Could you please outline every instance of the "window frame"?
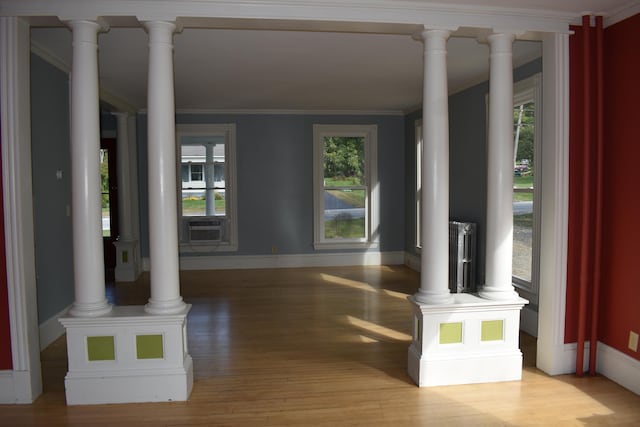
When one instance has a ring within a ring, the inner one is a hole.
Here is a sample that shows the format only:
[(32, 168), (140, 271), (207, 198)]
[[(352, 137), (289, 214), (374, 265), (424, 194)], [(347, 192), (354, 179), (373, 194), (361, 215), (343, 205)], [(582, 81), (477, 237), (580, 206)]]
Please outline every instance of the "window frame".
[[(378, 247), (379, 235), (378, 229), (379, 225), (379, 187), (377, 171), (377, 125), (363, 124), (334, 125), (329, 124), (313, 124), (313, 162), (314, 218), (314, 249), (319, 250), (342, 249), (366, 249)], [(329, 136), (336, 137), (364, 137), (365, 143), (365, 183), (366, 187), (365, 208), (365, 237), (352, 239), (335, 238), (329, 239), (325, 238), (324, 204), (324, 138)]]
[(415, 152), (416, 156), (415, 169), (415, 216), (415, 247), (418, 253), (420, 253), (422, 246), (421, 226), (422, 198), (421, 190), (422, 184), (422, 172), (423, 142), (422, 119), (417, 119), (414, 124), (415, 142)]
[[(181, 154), (182, 138), (186, 136), (223, 136), (225, 146), (225, 215), (217, 215), (218, 218), (224, 217), (226, 221), (226, 227), (227, 239), (223, 241), (214, 243), (208, 242), (187, 242), (185, 238), (185, 218), (182, 214), (182, 181), (180, 172), (177, 179), (178, 193), (179, 252), (229, 252), (238, 250), (237, 190), (236, 134), (236, 126), (234, 122), (226, 124), (176, 124), (176, 131), (177, 169), (181, 172), (182, 163)], [(203, 215), (199, 218), (209, 218), (210, 216)]]

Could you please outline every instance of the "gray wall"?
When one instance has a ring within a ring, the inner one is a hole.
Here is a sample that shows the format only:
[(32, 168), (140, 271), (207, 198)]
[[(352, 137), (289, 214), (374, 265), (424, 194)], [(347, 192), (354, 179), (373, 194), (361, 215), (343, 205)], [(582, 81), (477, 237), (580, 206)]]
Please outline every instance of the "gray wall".
[[(450, 218), (458, 220), (478, 223), (477, 270), (477, 284), (483, 284), (485, 271), (487, 168), (487, 125), (486, 96), (489, 90), (488, 81), (449, 96), (450, 172)], [(415, 120), (421, 118), (421, 110), (405, 116), (405, 140), (407, 182), (406, 197), (406, 230), (405, 247), (406, 251), (416, 254), (414, 237), (416, 224), (414, 212), (415, 200), (415, 137), (414, 126)], [(518, 81), (542, 71), (541, 57), (514, 70), (514, 81)]]
[[(32, 168), (37, 288), (38, 314), (40, 323), (47, 320), (72, 303), (74, 295), (73, 286), (72, 228), (71, 217), (67, 215), (67, 207), (71, 205), (69, 130), (69, 95), (68, 77), (65, 73), (53, 67), (35, 55), (31, 55), (31, 88)], [(62, 170), (62, 179), (57, 179), (56, 170)]]
[[(348, 116), (283, 114), (279, 115), (235, 115), (181, 114), (175, 119), (178, 124), (197, 123), (235, 123), (237, 136), (238, 234), (239, 250), (234, 253), (223, 253), (223, 255), (248, 255), (271, 254), (271, 246), (277, 246), (280, 254), (293, 254), (316, 253), (313, 248), (313, 124), (378, 124), (378, 175), (380, 186), (380, 251), (402, 251), (404, 247), (404, 118), (400, 116)], [(147, 131), (146, 114), (138, 116), (139, 165), (142, 256), (149, 255), (147, 184)]]

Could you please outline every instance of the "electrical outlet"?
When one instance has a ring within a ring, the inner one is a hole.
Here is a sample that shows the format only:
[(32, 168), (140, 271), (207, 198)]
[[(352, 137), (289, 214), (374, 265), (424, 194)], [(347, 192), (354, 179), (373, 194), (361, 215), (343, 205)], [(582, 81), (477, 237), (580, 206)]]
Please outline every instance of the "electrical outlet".
[(277, 254), (278, 252), (278, 247), (276, 246), (272, 246), (271, 250), (272, 254)]
[(633, 351), (637, 352), (638, 350), (638, 345), (639, 337), (638, 333), (634, 332), (635, 331), (630, 331), (629, 336), (628, 348)]

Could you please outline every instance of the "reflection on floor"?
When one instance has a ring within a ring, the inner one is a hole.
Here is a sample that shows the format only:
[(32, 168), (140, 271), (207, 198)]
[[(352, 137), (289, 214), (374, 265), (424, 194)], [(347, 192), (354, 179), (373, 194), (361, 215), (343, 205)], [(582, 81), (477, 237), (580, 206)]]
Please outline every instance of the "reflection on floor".
[[(315, 268), (276, 270), (236, 270), (181, 273), (181, 286), (183, 298), (194, 306), (188, 318), (189, 350), (194, 362), (195, 382), (190, 401), (185, 402), (67, 407), (64, 401), (64, 376), (66, 372), (66, 350), (64, 340), (58, 340), (42, 353), (44, 392), (34, 405), (0, 407), (0, 425), (138, 425), (319, 426), (358, 425), (366, 426), (443, 425), (640, 425), (640, 398), (601, 376), (580, 378), (571, 375), (552, 378), (535, 369), (535, 338), (522, 333), (521, 345), (524, 355), (523, 381), (502, 383), (423, 388), (416, 387), (407, 376), (407, 353), (411, 331), (410, 307), (405, 297), (418, 289), (419, 275), (403, 266)], [(119, 305), (146, 303), (149, 296), (149, 281), (146, 275), (137, 282), (115, 284), (109, 298)]]

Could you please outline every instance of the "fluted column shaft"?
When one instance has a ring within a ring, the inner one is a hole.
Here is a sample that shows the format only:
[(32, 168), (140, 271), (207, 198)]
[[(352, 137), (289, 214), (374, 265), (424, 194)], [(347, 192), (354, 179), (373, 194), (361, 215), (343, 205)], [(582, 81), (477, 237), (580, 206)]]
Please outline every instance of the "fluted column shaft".
[(173, 22), (161, 21), (151, 21), (143, 23), (149, 35), (148, 108), (148, 168), (150, 267), (151, 295), (145, 311), (154, 314), (168, 314), (182, 311), (186, 306), (180, 295), (178, 245), (175, 133), (175, 114), (173, 68), (173, 36), (176, 26)]
[(423, 125), (422, 187), (421, 232), (422, 249), (421, 256), (421, 275), (420, 288), (415, 297), (417, 301), (427, 304), (439, 304), (451, 301), (448, 283), (448, 268), (449, 246), (448, 232), (449, 210), (449, 133), (446, 48), (449, 31), (441, 30), (426, 30), (421, 33), (424, 44)]
[(71, 158), (72, 192), (72, 218), (74, 261), (74, 302), (69, 314), (74, 316), (91, 317), (103, 315), (111, 310), (105, 296), (104, 261), (102, 235), (102, 218), (100, 176), (100, 136), (99, 113), (98, 64), (98, 48), (97, 41), (98, 33), (102, 28), (100, 24), (94, 21), (76, 20), (67, 22), (72, 31), (73, 53), (71, 87)]
[(509, 300), (518, 296), (512, 285), (513, 221), (513, 156), (514, 152), (513, 141), (513, 75), (512, 48), (514, 35), (509, 33), (497, 33), (489, 36), (490, 56), (489, 128), (488, 149), (487, 198), (486, 279), (483, 289), (479, 293), (481, 297), (497, 300)]

